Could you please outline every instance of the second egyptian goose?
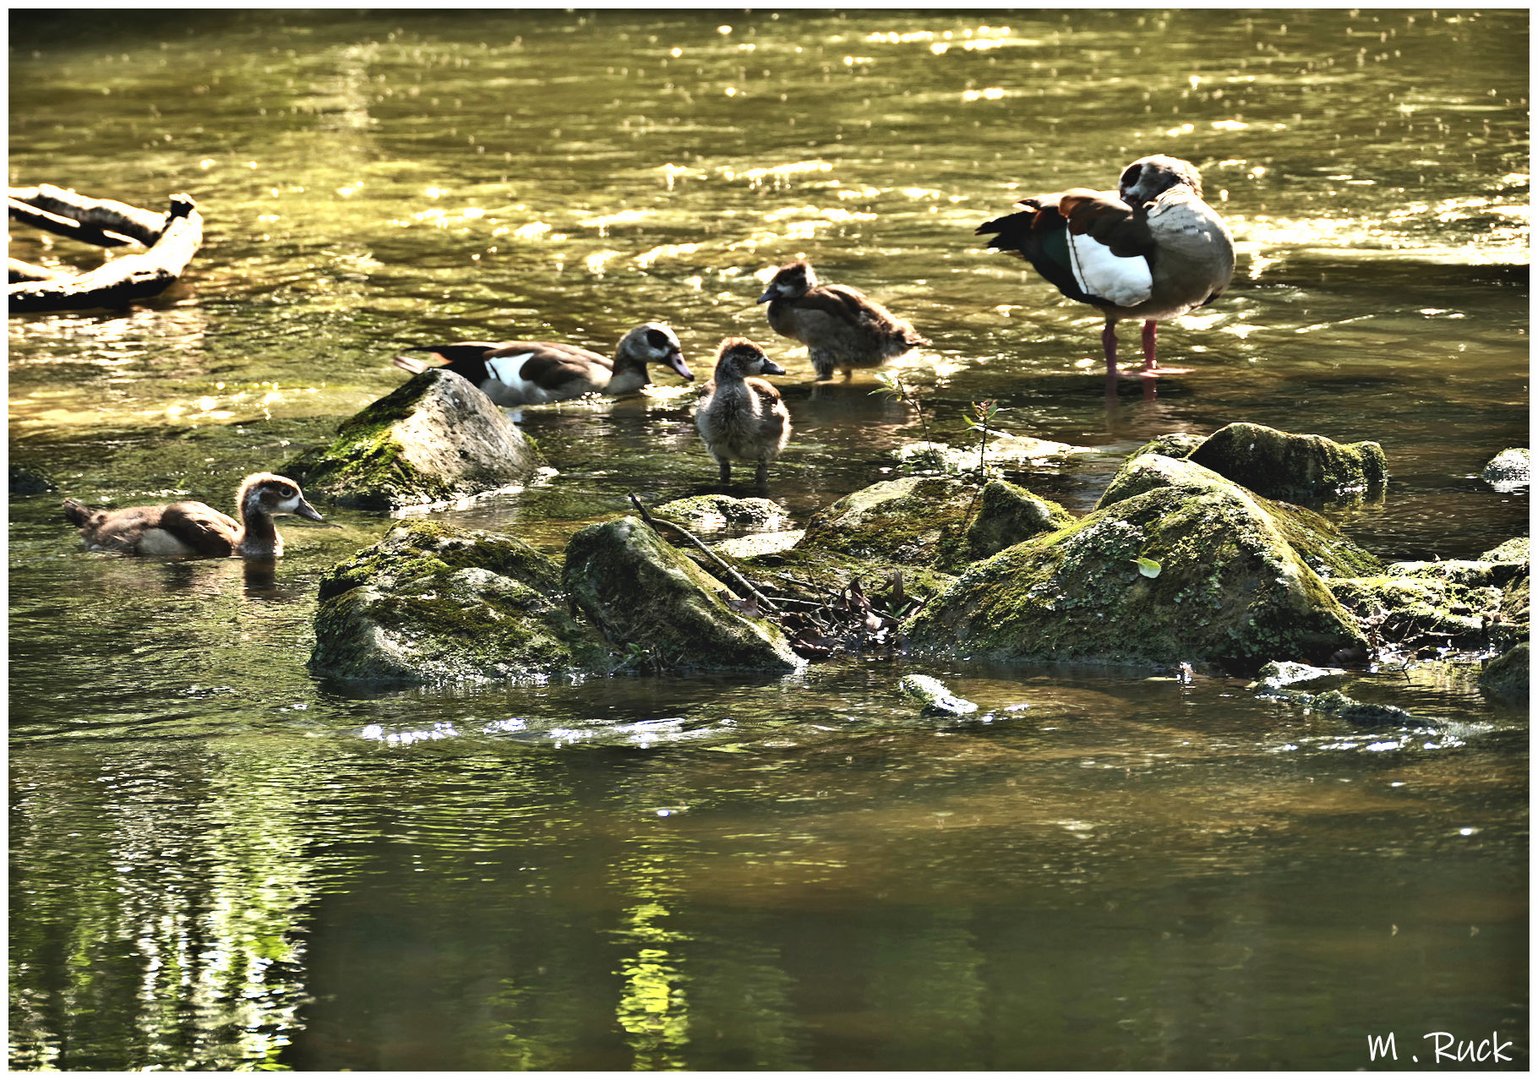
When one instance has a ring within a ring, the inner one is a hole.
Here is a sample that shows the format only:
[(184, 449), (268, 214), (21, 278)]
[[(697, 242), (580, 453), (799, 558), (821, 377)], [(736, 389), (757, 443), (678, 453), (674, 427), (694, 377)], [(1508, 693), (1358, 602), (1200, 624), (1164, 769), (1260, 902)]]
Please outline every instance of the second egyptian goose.
[[(630, 330), (618, 343), (613, 361), (589, 350), (564, 343), (536, 341), (467, 341), (423, 348), (450, 370), (465, 377), (499, 405), (506, 407), (564, 400), (595, 393), (618, 397), (639, 391), (649, 383), (648, 363), (664, 363), (686, 381), (694, 381), (675, 332), (664, 323), (647, 323)], [(410, 356), (396, 356), (394, 365), (415, 374), (425, 370), (431, 365)]]
[(842, 370), (847, 378), (854, 367), (875, 367), (918, 346), (929, 344), (907, 321), (901, 319), (854, 287), (820, 283), (811, 265), (802, 259), (780, 267), (757, 302), (770, 304), (767, 310), (769, 325), (779, 334), (807, 345), (818, 380), (830, 379), (835, 370)]
[(706, 385), (696, 411), (696, 425), (709, 453), (719, 463), (721, 484), (730, 484), (732, 459), (756, 462), (756, 481), (759, 488), (766, 488), (768, 463), (780, 454), (790, 439), (791, 419), (779, 391), (757, 375), (785, 375), (785, 370), (769, 358), (761, 348), (745, 338), (727, 338), (721, 344), (713, 379)]
[(135, 555), (264, 558), (283, 554), (283, 542), (272, 519), (276, 516), (290, 514), (316, 521), (325, 520), (304, 497), (299, 485), (291, 479), (270, 473), (257, 473), (246, 477), (237, 494), (238, 521), (204, 503), (192, 501), (109, 510), (93, 509), (72, 498), (63, 502), (64, 517), (77, 527), (89, 548)]
[(1117, 192), (1080, 188), (1023, 199), (1018, 212), (986, 222), (976, 230), (979, 235), (993, 235), (987, 247), (1019, 254), (1068, 298), (1093, 305), (1106, 314), (1102, 342), (1109, 376), (1117, 374), (1116, 323), (1122, 319), (1143, 319), (1144, 375), (1157, 374), (1156, 323), (1214, 302), (1229, 284), (1235, 263), (1232, 237), (1223, 219), (1204, 201), (1199, 171), (1189, 162), (1162, 154), (1137, 159), (1123, 171)]

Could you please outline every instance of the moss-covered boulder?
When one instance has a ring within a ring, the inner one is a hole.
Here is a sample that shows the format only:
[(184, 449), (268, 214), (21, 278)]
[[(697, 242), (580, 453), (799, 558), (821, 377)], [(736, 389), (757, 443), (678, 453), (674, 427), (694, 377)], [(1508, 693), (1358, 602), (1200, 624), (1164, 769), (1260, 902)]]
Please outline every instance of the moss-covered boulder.
[(907, 627), (911, 644), (928, 653), (995, 659), (1079, 659), (1103, 662), (1169, 665), (1184, 660), (1205, 660), (1248, 671), (1272, 659), (1321, 663), (1364, 652), (1366, 643), (1351, 617), (1293, 548), (1260, 503), (1235, 485), (1195, 488), (1157, 487), (1097, 511), (1063, 529), (1014, 546), (970, 567), (949, 589), (923, 609)]
[(978, 499), (977, 511), (966, 532), (966, 555), (971, 560), (986, 558), (1008, 547), (1043, 533), (1055, 531), (1073, 523), (1075, 517), (1062, 506), (1007, 481), (993, 480), (985, 485)]
[(1509, 448), (1500, 452), (1485, 465), (1481, 472), (1481, 478), (1498, 491), (1507, 492), (1530, 485), (1531, 453), (1529, 448)]
[(628, 516), (582, 529), (568, 543), (563, 581), (568, 593), (611, 643), (637, 665), (656, 672), (740, 671), (783, 672), (793, 670), (799, 663), (783, 634), (771, 622), (750, 613), (730, 589), (665, 542), (640, 519)]
[(330, 570), (320, 583), (320, 603), (315, 618), (316, 642), (308, 666), (318, 675), (355, 680), (421, 683), (486, 680), (540, 683), (553, 676), (608, 671), (615, 663), (596, 633), (570, 616), (561, 588), (560, 566), (515, 538), (416, 521), (392, 529), (383, 540)]
[(1531, 565), (1530, 537), (1520, 536), (1506, 541), (1494, 548), (1482, 553), (1477, 557), (1478, 561), (1503, 564), (1515, 564), (1525, 567)]
[(512, 421), (488, 397), (462, 377), (442, 369), (432, 369), (417, 375), (342, 424), (331, 444), (310, 450), (285, 467), (284, 472), (300, 481), (312, 496), (319, 494), (341, 505), (369, 509), (388, 509), (460, 499), (522, 482), (544, 464), (542, 457)]
[(1504, 702), (1521, 705), (1529, 701), (1529, 642), (1523, 641), (1487, 664), (1480, 673), (1479, 682), (1480, 689), (1488, 696)]
[(965, 564), (965, 521), (977, 491), (974, 484), (944, 476), (908, 476), (877, 483), (849, 494), (812, 515), (799, 548), (838, 554), (862, 560), (886, 561), (896, 565), (941, 568)]
[(1174, 432), (1154, 437), (1129, 456), (1128, 460), (1146, 454), (1156, 454), (1171, 458), (1181, 459), (1187, 457), (1206, 440), (1206, 436), (1188, 432)]
[(1357, 619), (1381, 649), (1414, 653), (1452, 648), (1478, 650), (1489, 644), (1488, 625), (1499, 609), (1502, 592), (1493, 586), (1467, 585), (1432, 576), (1381, 576), (1332, 580), (1329, 586), (1337, 598)]
[(1187, 456), (1190, 460), (1207, 467), (1264, 497), (1294, 501), (1311, 501), (1382, 490), (1388, 479), (1387, 461), (1381, 446), (1377, 442), (1340, 443), (1319, 435), (1293, 434), (1253, 423), (1234, 423), (1218, 430)]
[(1253, 500), (1271, 519), (1287, 541), (1315, 572), (1327, 578), (1365, 576), (1384, 572), (1379, 559), (1352, 541), (1321, 515), (1306, 508), (1265, 499), (1192, 460), (1177, 460), (1153, 452), (1130, 457), (1105, 490), (1095, 509), (1100, 510), (1150, 490), (1167, 487), (1190, 492), (1218, 491)]
[(696, 533), (784, 531), (790, 529), (790, 519), (786, 510), (777, 503), (765, 498), (738, 498), (723, 494), (713, 493), (674, 500), (656, 507), (652, 512), (655, 516), (675, 522)]

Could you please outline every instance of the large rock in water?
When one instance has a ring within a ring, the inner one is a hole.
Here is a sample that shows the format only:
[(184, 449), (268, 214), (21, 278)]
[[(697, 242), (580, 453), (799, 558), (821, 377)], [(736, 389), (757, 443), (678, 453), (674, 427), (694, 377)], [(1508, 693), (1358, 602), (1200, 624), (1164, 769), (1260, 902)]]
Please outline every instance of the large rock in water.
[(614, 662), (596, 633), (569, 616), (558, 563), (513, 537), (451, 528), (425, 520), (395, 527), (383, 540), (334, 568), (321, 580), (315, 644), (309, 666), (315, 674), (348, 679), (423, 683), (468, 680), (502, 680), (537, 683), (557, 675), (608, 672)]
[(1388, 479), (1387, 460), (1378, 442), (1338, 443), (1323, 436), (1288, 433), (1253, 423), (1232, 423), (1216, 431), (1188, 455), (1188, 459), (1206, 467), (1264, 497), (1291, 500), (1316, 500), (1381, 490)]
[(286, 474), (300, 481), (311, 495), (320, 494), (341, 505), (369, 509), (391, 509), (458, 499), (522, 482), (544, 464), (543, 458), (502, 410), (464, 378), (439, 368), (419, 374), (342, 424), (332, 444), (308, 452), (284, 468)]
[[(923, 652), (997, 659), (1081, 659), (1101, 662), (1169, 664), (1185, 660), (1207, 660), (1249, 671), (1272, 659), (1325, 664), (1338, 656), (1365, 653), (1366, 642), (1351, 617), (1292, 546), (1260, 501), (1236, 485), (1221, 482), (1206, 485), (1160, 486), (1121, 499), (1060, 530), (1017, 545), (974, 565), (909, 623), (909, 640)], [(1145, 576), (1139, 558), (1156, 562), (1156, 577)]]
[(729, 604), (731, 590), (665, 542), (648, 525), (631, 516), (581, 529), (567, 544), (564, 583), (572, 598), (615, 647), (629, 652), (638, 665), (655, 672), (725, 671), (788, 672), (800, 664), (781, 631), (768, 621)]

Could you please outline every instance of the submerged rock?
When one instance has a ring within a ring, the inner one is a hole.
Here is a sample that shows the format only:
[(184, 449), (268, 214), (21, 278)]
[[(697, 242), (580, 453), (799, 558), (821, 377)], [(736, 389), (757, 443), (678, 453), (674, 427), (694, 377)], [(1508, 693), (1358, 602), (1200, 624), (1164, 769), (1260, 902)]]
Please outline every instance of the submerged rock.
[(722, 583), (665, 542), (640, 519), (628, 516), (588, 527), (574, 535), (567, 546), (564, 585), (574, 600), (614, 646), (627, 651), (636, 663), (654, 672), (727, 671), (785, 672), (800, 665), (781, 631), (742, 602)]
[(1500, 656), (1488, 662), (1480, 673), (1479, 680), (1480, 689), (1487, 695), (1498, 700), (1515, 704), (1525, 704), (1529, 699), (1529, 642), (1523, 641)]
[(1267, 514), (1286, 540), (1315, 572), (1327, 578), (1364, 576), (1384, 572), (1381, 561), (1348, 538), (1324, 517), (1306, 508), (1262, 498), (1245, 487), (1191, 460), (1177, 460), (1155, 453), (1142, 453), (1129, 458), (1108, 486), (1096, 506), (1097, 511), (1147, 491), (1165, 487), (1191, 492), (1215, 491), (1250, 500)]
[(56, 484), (41, 472), (12, 462), (8, 465), (9, 479), (9, 494), (22, 496), (48, 493), (56, 490)]
[(1527, 448), (1509, 448), (1500, 452), (1485, 465), (1480, 477), (1497, 491), (1508, 492), (1530, 485), (1531, 451)]
[(1313, 682), (1324, 678), (1346, 674), (1343, 668), (1323, 668), (1294, 662), (1272, 661), (1261, 668), (1257, 675), (1257, 682), (1250, 685), (1262, 694), (1297, 684)]
[(455, 373), (436, 368), (420, 373), (342, 424), (333, 443), (307, 452), (283, 470), (313, 494), (318, 493), (342, 505), (370, 509), (388, 509), (441, 502), (483, 493), (524, 481), (544, 464), (543, 458), (512, 421), (480, 391)]
[(921, 704), (921, 715), (954, 717), (968, 715), (979, 710), (976, 704), (953, 694), (940, 680), (924, 675), (910, 674), (902, 677), (899, 683), (899, 689), (903, 695)]
[(676, 522), (693, 532), (717, 532), (729, 530), (747, 532), (776, 532), (789, 530), (790, 517), (782, 506), (766, 498), (740, 498), (713, 493), (674, 500), (652, 509), (655, 516)]
[(1418, 720), (1408, 711), (1393, 705), (1360, 702), (1337, 690), (1331, 690), (1311, 697), (1306, 703), (1313, 711), (1337, 717), (1351, 723), (1363, 726), (1378, 726), (1386, 724), (1404, 727), (1428, 727), (1426, 723)]
[(1207, 467), (1262, 496), (1296, 501), (1324, 499), (1348, 494), (1381, 490), (1388, 479), (1387, 459), (1377, 442), (1342, 444), (1318, 435), (1294, 434), (1251, 423), (1234, 423), (1216, 431), (1187, 456), (1189, 460)]
[(1233, 484), (1204, 484), (1191, 487), (1161, 486), (1119, 500), (1058, 531), (1015, 546), (969, 568), (950, 588), (921, 611), (909, 626), (910, 642), (928, 652), (1005, 659), (1089, 659), (1103, 662), (1169, 664), (1191, 658), (1250, 668), (1276, 658), (1321, 663), (1338, 654), (1364, 650), (1366, 643), (1351, 617), (1290, 544), (1260, 502)]
[(1076, 455), (1095, 452), (1090, 448), (1036, 438), (998, 432), (990, 435), (985, 452), (981, 454), (977, 442), (959, 446), (929, 441), (909, 443), (892, 451), (892, 457), (899, 471), (905, 474), (976, 475), (981, 463), (991, 473), (1003, 469), (1022, 469), (1065, 460)]
[(1071, 525), (1077, 519), (1062, 506), (1009, 482), (996, 480), (987, 483), (980, 494), (976, 515), (966, 530), (966, 556), (972, 560), (988, 557), (1003, 549), (1038, 535)]
[(546, 681), (550, 676), (607, 671), (614, 663), (597, 634), (568, 615), (558, 564), (515, 538), (418, 521), (393, 528), (381, 541), (334, 568), (320, 581), (320, 604), (315, 617), (316, 641), (309, 664), (312, 673), (345, 679), (423, 683), (468, 680)]

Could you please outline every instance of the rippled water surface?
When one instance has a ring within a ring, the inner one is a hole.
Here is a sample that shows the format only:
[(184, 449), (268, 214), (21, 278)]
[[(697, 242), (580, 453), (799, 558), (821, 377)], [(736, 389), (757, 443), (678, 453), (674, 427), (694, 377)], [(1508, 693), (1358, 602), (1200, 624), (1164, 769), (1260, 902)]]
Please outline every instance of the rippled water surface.
[[(864, 662), (819, 666), (784, 681), (611, 679), (571, 686), (370, 692), (316, 681), (305, 671), (318, 576), (387, 529), (383, 517), (323, 507), (340, 529), (293, 528), (274, 576), (226, 562), (135, 561), (80, 552), (51, 495), (10, 500), (10, 1058), (13, 1068), (575, 1069), (1205, 1067), (1366, 1066), (1368, 1034), (1396, 1033), (1405, 1060), (1431, 1031), (1514, 1040), (1515, 1065), (1528, 1062), (1526, 713), (1482, 700), (1465, 670), (1434, 665), (1353, 679), (1352, 694), (1410, 708), (1427, 730), (1364, 730), (1254, 697), (1241, 680), (1150, 681), (1143, 672)], [(865, 375), (816, 389), (804, 351), (772, 337), (754, 300), (769, 269), (798, 255), (887, 302), (934, 341), (899, 364), (937, 434), (960, 439), (971, 401), (998, 399), (1008, 430), (1098, 448), (1072, 467), (1015, 478), (1082, 512), (1128, 453), (1152, 435), (1246, 420), (1384, 445), (1394, 477), (1382, 501), (1326, 509), (1350, 534), (1386, 559), (1469, 557), (1529, 528), (1527, 490), (1498, 495), (1477, 478), (1486, 459), (1528, 439), (1528, 17), (1524, 11), (613, 12), (11, 12), (9, 176), (152, 205), (188, 189), (207, 216), (206, 244), (174, 293), (134, 311), (12, 317), (9, 328), (9, 455), (90, 503), (195, 497), (224, 506), (243, 473), (279, 466), (400, 381), (388, 358), (402, 346), (449, 337), (556, 337), (604, 348), (639, 321), (669, 320), (699, 372), (723, 335), (753, 335), (780, 361), (798, 432), (769, 489), (797, 517), (881, 476), (920, 423)], [(1239, 274), (1221, 304), (1161, 329), (1161, 361), (1190, 373), (1108, 392), (1099, 373), (1099, 318), (975, 241), (973, 228), (1032, 191), (1111, 183), (1130, 159), (1154, 151), (1193, 159), (1239, 243)], [(520, 419), (560, 472), (548, 482), (444, 515), (558, 551), (575, 528), (629, 507), (713, 489), (715, 470), (691, 430), (692, 393), (665, 372), (643, 399), (526, 410)], [(894, 690), (906, 670), (940, 675), (988, 716), (964, 727), (918, 720)], [(13, 256), (78, 265), (92, 252), (16, 229)]]

